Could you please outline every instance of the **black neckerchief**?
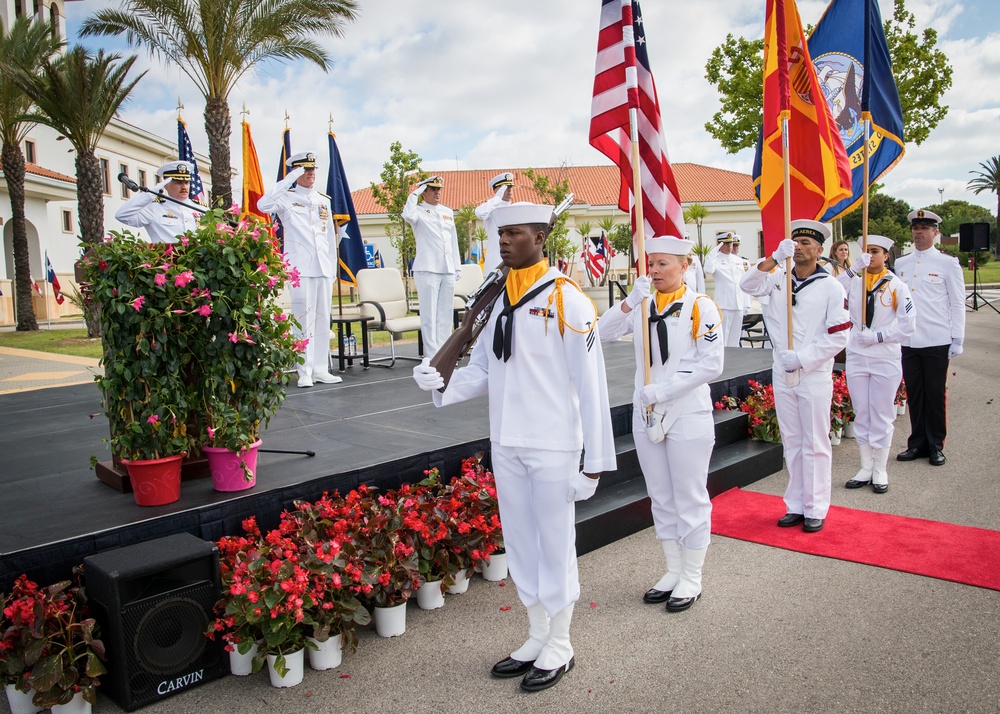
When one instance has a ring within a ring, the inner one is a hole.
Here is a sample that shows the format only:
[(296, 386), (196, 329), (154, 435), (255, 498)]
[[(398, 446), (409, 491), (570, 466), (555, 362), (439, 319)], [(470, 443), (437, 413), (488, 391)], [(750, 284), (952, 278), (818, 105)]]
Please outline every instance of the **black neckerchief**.
[[(866, 327), (871, 328), (875, 306), (875, 295), (883, 285), (889, 282), (892, 276), (888, 271), (873, 288), (870, 292), (865, 287), (866, 295), (866, 312), (865, 319)], [(865, 281), (864, 285), (866, 285), (866, 280), (864, 272), (861, 277)]]
[(796, 297), (797, 293), (820, 279), (830, 277), (829, 275), (821, 266), (817, 265), (815, 271), (809, 276), (803, 280), (799, 280), (796, 275), (794, 269), (792, 271), (792, 304), (794, 307), (797, 303)]
[[(659, 346), (659, 350), (662, 364), (666, 362), (668, 358), (668, 336), (665, 321), (668, 317), (679, 314), (683, 306), (683, 301), (678, 301), (671, 304), (663, 314), (652, 312), (648, 318), (650, 343), (652, 343), (654, 327), (655, 326), (656, 335)], [(651, 351), (650, 356), (651, 365), (653, 360)]]
[(525, 304), (555, 282), (553, 278), (536, 287), (529, 291), (515, 304), (511, 306), (509, 295), (505, 289), (503, 294), (504, 306), (496, 321), (494, 334), (493, 349), (495, 356), (505, 362), (509, 360), (512, 353), (513, 328), (513, 312)]

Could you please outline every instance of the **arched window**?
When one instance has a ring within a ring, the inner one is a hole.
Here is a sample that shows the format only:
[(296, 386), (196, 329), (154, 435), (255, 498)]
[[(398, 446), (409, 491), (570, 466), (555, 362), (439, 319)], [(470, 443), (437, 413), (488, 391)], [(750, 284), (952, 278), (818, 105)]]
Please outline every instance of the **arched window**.
[(54, 1), (50, 7), (50, 19), (52, 27), (52, 35), (54, 39), (58, 40), (62, 38), (62, 32), (60, 26), (60, 19), (59, 10)]

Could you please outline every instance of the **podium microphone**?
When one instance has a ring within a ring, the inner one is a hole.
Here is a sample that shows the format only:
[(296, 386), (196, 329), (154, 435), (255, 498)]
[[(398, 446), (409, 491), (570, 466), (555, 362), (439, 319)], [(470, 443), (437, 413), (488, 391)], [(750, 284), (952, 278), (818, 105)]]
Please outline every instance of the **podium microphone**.
[(136, 192), (141, 190), (140, 186), (130, 179), (125, 172), (120, 172), (117, 177), (120, 183), (122, 183), (125, 187), (131, 191)]

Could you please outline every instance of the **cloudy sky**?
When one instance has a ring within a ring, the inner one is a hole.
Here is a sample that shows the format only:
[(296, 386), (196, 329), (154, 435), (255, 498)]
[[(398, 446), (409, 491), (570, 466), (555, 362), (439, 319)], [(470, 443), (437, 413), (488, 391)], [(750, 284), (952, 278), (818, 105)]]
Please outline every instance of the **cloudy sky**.
[[(353, 189), (377, 180), (393, 140), (422, 156), (424, 170), (438, 170), (604, 164), (608, 161), (587, 143), (600, 0), (435, 0), (360, 0), (361, 14), (342, 39), (323, 39), (336, 66), (327, 74), (311, 64), (270, 64), (243, 78), (229, 99), (234, 119), (233, 164), (240, 166), (240, 110), (245, 103), (266, 182), (274, 176), (287, 109), (294, 151), (314, 150), (323, 155), (330, 114)], [(968, 172), (998, 152), (1000, 129), (1000, 4), (994, 0), (907, 0), (919, 30), (930, 25), (939, 32), (939, 45), (954, 66), (954, 85), (942, 101), (951, 107), (947, 117), (920, 147), (908, 143), (906, 156), (887, 177), (886, 192), (917, 206), (939, 202), (939, 194), (996, 208), (996, 196), (967, 192)], [(690, 162), (750, 173), (753, 151), (728, 155), (703, 128), (718, 107), (718, 92), (704, 79), (706, 59), (728, 33), (755, 39), (763, 35), (764, 0), (645, 0), (642, 7), (651, 64), (660, 97), (668, 151), (673, 162)], [(163, 66), (142, 54), (137, 66), (151, 70), (122, 114), (125, 120), (166, 137), (174, 136), (178, 96), (197, 152), (208, 153), (203, 124), (204, 102), (180, 70)], [(71, 42), (82, 19), (99, 7), (116, 4), (117, 0), (66, 3)], [(827, 3), (819, 0), (798, 0), (803, 23), (817, 23)], [(884, 17), (891, 16), (892, 0), (879, 0)], [(113, 41), (101, 40), (101, 46), (123, 49)]]

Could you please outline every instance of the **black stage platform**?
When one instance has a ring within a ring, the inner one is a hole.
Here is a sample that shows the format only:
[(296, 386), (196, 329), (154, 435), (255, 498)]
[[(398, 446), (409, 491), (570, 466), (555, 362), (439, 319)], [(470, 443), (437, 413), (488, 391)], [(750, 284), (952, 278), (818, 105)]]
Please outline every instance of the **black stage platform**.
[[(98, 480), (89, 463), (90, 457), (111, 458), (104, 442), (109, 432), (96, 385), (72, 386), (0, 396), (0, 590), (7, 590), (12, 580), (23, 571), (44, 584), (68, 577), (71, 567), (93, 553), (183, 531), (211, 540), (239, 531), (241, 519), (256, 514), (262, 527), (276, 525), (278, 514), (296, 499), (314, 499), (327, 490), (347, 491), (362, 483), (385, 488), (421, 479), (423, 471), (438, 465), (446, 479), (457, 473), (460, 460), (489, 447), (486, 398), (437, 410), (410, 378), (412, 362), (401, 362), (394, 368), (348, 369), (341, 384), (301, 389), (291, 387), (283, 407), (263, 436), (265, 448), (316, 451), (316, 457), (270, 454), (260, 455), (256, 487), (237, 494), (215, 492), (210, 477), (184, 482), (179, 502), (161, 507), (138, 507), (131, 493), (121, 494)], [(581, 554), (650, 525), (649, 510), (629, 433), (634, 360), (630, 342), (604, 345), (613, 418), (619, 453), (619, 472), (605, 476), (595, 498), (578, 506), (578, 520), (593, 526), (580, 531), (579, 547)], [(710, 487), (713, 495), (735, 485), (745, 485), (781, 468), (781, 446), (746, 441), (745, 414), (718, 413)], [(771, 351), (762, 349), (726, 349), (726, 371), (712, 387), (714, 400), (725, 394), (746, 396), (748, 378), (770, 383)]]

